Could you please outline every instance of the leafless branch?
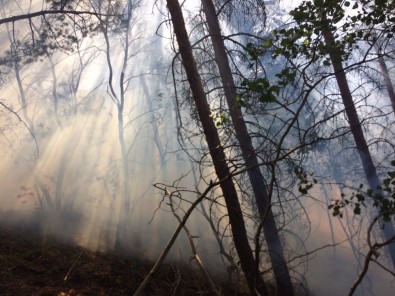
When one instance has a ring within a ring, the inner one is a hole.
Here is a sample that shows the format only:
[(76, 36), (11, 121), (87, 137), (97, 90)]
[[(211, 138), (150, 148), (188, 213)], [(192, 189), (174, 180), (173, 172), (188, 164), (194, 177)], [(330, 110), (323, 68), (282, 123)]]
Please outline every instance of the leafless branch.
[(29, 20), (35, 17), (58, 14), (62, 14), (83, 15), (91, 15), (99, 17), (100, 16), (116, 16), (114, 15), (106, 14), (102, 14), (97, 12), (91, 11), (86, 11), (66, 10), (43, 10), (35, 12), (13, 16), (7, 17), (0, 19), (0, 25), (8, 23), (15, 23), (13, 22), (29, 19)]
[[(213, 293), (218, 296), (221, 295), (219, 291), (204, 265), (197, 251), (194, 241), (194, 237), (186, 226), (184, 224), (183, 228), (185, 232), (187, 235), (191, 248), (192, 252), (192, 257), (196, 262), (203, 273), (210, 284)], [(164, 195), (168, 197), (171, 210), (173, 214), (181, 225), (182, 221), (182, 220), (180, 216), (178, 215), (176, 210), (174, 206), (174, 198), (181, 194), (178, 191), (174, 191), (170, 193), (166, 186), (164, 190), (165, 191)]]
[(39, 152), (39, 148), (37, 140), (33, 132), (28, 126), (21, 118), (17, 113), (7, 106), (2, 102), (0, 100), (0, 105), (4, 107), (7, 110), (16, 116), (21, 123), (27, 128), (32, 137), (34, 141), (36, 146), (37, 154), (36, 158), (38, 158), (40, 153)]
[(213, 188), (218, 185), (221, 181), (217, 182), (211, 182), (204, 192), (196, 200), (190, 207), (184, 216), (181, 222), (177, 227), (169, 241), (163, 250), (161, 254), (157, 260), (154, 266), (146, 276), (143, 281), (133, 295), (136, 296), (142, 295), (145, 288), (150, 281), (156, 273), (160, 267), (170, 250), (182, 229), (190, 216), (196, 207), (207, 195), (211, 190)]
[(379, 249), (392, 243), (395, 241), (395, 235), (394, 235), (388, 239), (380, 243), (376, 242), (377, 243), (372, 244), (371, 239), (371, 232), (375, 223), (379, 221), (381, 215), (379, 215), (373, 220), (369, 226), (368, 230), (368, 234), (367, 241), (368, 239), (369, 250), (365, 258), (364, 264), (362, 270), (359, 275), (357, 279), (352, 286), (348, 295), (352, 296), (357, 288), (360, 284), (364, 278), (368, 270), (370, 262), (374, 260), (373, 256), (377, 258), (378, 256), (378, 251)]

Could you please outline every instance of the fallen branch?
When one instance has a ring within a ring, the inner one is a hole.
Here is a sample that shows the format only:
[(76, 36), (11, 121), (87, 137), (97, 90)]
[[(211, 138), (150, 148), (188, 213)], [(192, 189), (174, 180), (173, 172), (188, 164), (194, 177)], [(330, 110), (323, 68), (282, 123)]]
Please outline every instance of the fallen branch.
[(183, 228), (186, 222), (198, 204), (203, 200), (213, 187), (217, 186), (220, 182), (210, 182), (209, 186), (206, 189), (198, 199), (194, 202), (192, 204), (188, 210), (185, 214), (181, 222), (178, 226), (156, 262), (154, 266), (146, 276), (143, 281), (133, 295), (138, 296), (142, 295), (145, 288), (150, 281), (156, 273), (166, 257), (174, 243), (179, 234)]
[(72, 270), (76, 265), (80, 259), (84, 252), (84, 251), (83, 249), (77, 258), (74, 262), (73, 264), (68, 271), (63, 280), (66, 281), (67, 281), (70, 274)]
[[(188, 228), (184, 225), (183, 228), (185, 232), (186, 233), (191, 247), (192, 253), (192, 259), (194, 259), (197, 264), (202, 272), (203, 273), (210, 284), (212, 292), (216, 295), (218, 296), (221, 294), (220, 293), (214, 282), (209, 274), (197, 252), (197, 250), (194, 242), (194, 238)], [(179, 192), (171, 192), (171, 194), (165, 186), (164, 192), (165, 190), (165, 196), (168, 196), (169, 200), (169, 204), (172, 212), (173, 214), (176, 218), (179, 223), (182, 223), (182, 219), (180, 217), (176, 212), (176, 210), (174, 207), (174, 201), (173, 203), (174, 195)]]

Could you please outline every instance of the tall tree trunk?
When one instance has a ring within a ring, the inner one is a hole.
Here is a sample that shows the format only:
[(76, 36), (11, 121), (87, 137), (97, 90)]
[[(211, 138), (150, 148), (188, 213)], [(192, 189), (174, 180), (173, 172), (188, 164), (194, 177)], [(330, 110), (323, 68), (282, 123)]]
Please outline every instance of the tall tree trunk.
[(395, 116), (395, 93), (393, 85), (389, 75), (389, 72), (384, 59), (380, 51), (380, 49), (376, 42), (375, 44), (375, 48), (377, 52), (378, 56), (378, 62), (380, 66), (381, 71), (384, 78), (385, 85), (389, 96), (394, 114)]
[(262, 295), (267, 295), (266, 289), (262, 280), (256, 273), (255, 262), (251, 248), (249, 244), (244, 222), (243, 218), (243, 214), (239, 203), (236, 189), (230, 176), (230, 171), (226, 161), (226, 156), (220, 142), (217, 130), (211, 117), (211, 113), (192, 51), (192, 48), (189, 40), (184, 21), (181, 6), (177, 0), (167, 0), (167, 6), (171, 15), (173, 27), (177, 40), (181, 56), (183, 63), (191, 89), (200, 120), (202, 124), (205, 136), (216, 173), (221, 183), (221, 187), (226, 204), (234, 242), (236, 250), (240, 259), (241, 267), (245, 275), (251, 294), (258, 292)]
[(106, 57), (109, 74), (109, 93), (113, 102), (116, 104), (117, 108), (118, 130), (118, 137), (120, 145), (123, 173), (123, 177), (122, 182), (123, 186), (121, 210), (119, 209), (117, 232), (115, 236), (115, 249), (120, 252), (124, 252), (123, 244), (122, 243), (127, 236), (126, 229), (128, 224), (127, 221), (132, 210), (132, 205), (130, 199), (131, 190), (130, 181), (130, 170), (127, 147), (125, 139), (125, 132), (123, 115), (125, 104), (125, 94), (127, 90), (124, 86), (128, 84), (125, 81), (125, 74), (128, 64), (132, 16), (135, 6), (132, 0), (127, 0), (127, 12), (125, 22), (126, 22), (125, 41), (123, 48), (123, 58), (121, 72), (119, 77), (118, 94), (115, 89), (113, 78), (114, 72), (110, 54), (111, 48), (108, 32), (108, 24), (102, 23), (101, 27), (106, 44)]
[[(354, 138), (357, 150), (360, 157), (367, 180), (372, 190), (376, 190), (380, 183), (380, 181), (362, 129), (348, 83), (342, 63), (342, 55), (336, 48), (335, 39), (332, 32), (328, 29), (323, 32), (324, 37), (327, 47), (330, 48), (329, 54), (343, 102), (348, 120), (350, 125), (352, 134)], [(385, 240), (391, 239), (395, 232), (393, 222), (387, 222), (382, 228)], [(395, 268), (395, 244), (393, 243), (388, 245), (388, 246), (393, 267)]]
[(202, 0), (203, 10), (205, 14), (209, 32), (213, 45), (216, 62), (218, 66), (230, 114), (235, 132), (242, 154), (246, 166), (249, 167), (248, 174), (253, 191), (260, 216), (264, 220), (263, 229), (263, 233), (266, 241), (279, 295), (289, 296), (293, 295), (293, 288), (287, 265), (284, 256), (282, 246), (271, 207), (271, 201), (262, 175), (259, 166), (259, 162), (240, 107), (237, 103), (236, 98), (237, 94), (226, 50), (214, 4), (211, 0)]

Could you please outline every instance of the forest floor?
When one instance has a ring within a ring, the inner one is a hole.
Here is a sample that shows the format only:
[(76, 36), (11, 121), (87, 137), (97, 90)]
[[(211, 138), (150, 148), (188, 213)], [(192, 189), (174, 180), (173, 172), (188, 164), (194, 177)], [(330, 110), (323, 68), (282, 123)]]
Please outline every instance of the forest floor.
[[(104, 253), (92, 252), (81, 247), (66, 243), (53, 238), (41, 238), (35, 235), (29, 230), (7, 226), (0, 226), (0, 295), (4, 296), (45, 295), (65, 296), (88, 295), (108, 295), (112, 296), (123, 295), (132, 295), (153, 265), (153, 262), (139, 258), (121, 256), (113, 253)], [(206, 280), (199, 271), (187, 266), (181, 266), (169, 263), (162, 266), (157, 274), (146, 288), (146, 295), (213, 295)], [(223, 295), (243, 295), (243, 293), (230, 288), (225, 282), (217, 281)]]

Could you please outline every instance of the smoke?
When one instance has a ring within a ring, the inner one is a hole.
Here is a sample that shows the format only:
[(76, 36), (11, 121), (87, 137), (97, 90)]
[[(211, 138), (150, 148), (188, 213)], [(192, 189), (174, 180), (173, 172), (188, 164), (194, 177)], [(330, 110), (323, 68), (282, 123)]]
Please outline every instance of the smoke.
[[(113, 250), (119, 241), (129, 253), (156, 259), (178, 223), (170, 210), (167, 196), (152, 184), (171, 184), (178, 179), (184, 201), (177, 204), (180, 216), (197, 197), (195, 190), (196, 185), (188, 158), (177, 142), (177, 125), (173, 101), (174, 97), (167, 73), (172, 58), (168, 40), (154, 35), (164, 16), (152, 11), (152, 4), (146, 2), (137, 13), (140, 19), (132, 30), (132, 37), (136, 38), (129, 57), (124, 109), (123, 116), (129, 178), (125, 180), (122, 171), (123, 165), (119, 135), (118, 110), (109, 93), (109, 72), (104, 49), (104, 38), (99, 34), (84, 40), (78, 53), (56, 53), (53, 57), (56, 74), (55, 78), (47, 58), (21, 67), (22, 91), (15, 80), (15, 69), (9, 67), (9, 83), (2, 86), (2, 103), (19, 114), (20, 118), (1, 107), (0, 128), (0, 151), (2, 158), (0, 165), (0, 215), (3, 223), (24, 223), (32, 225), (42, 234), (51, 234), (97, 251)], [(303, 202), (307, 215), (298, 218), (303, 221), (310, 221), (311, 231), (304, 241), (307, 252), (332, 244), (342, 242), (336, 247), (328, 247), (307, 257), (309, 261), (301, 271), (305, 273), (313, 295), (344, 295), (358, 274), (357, 261), (339, 220), (333, 219), (331, 226), (322, 192), (317, 190), (314, 195), (319, 197), (321, 206), (308, 200)], [(187, 226), (197, 239), (198, 253), (204, 257), (204, 263), (216, 271), (222, 270), (218, 247), (209, 224), (197, 211), (188, 221)], [(360, 295), (371, 295), (370, 290), (385, 296), (391, 289), (391, 276), (372, 263), (367, 283), (358, 291)], [(124, 41), (121, 36), (113, 35), (110, 55), (113, 68), (113, 83), (118, 94)], [(191, 252), (187, 238), (183, 232), (173, 249), (171, 259), (189, 259)], [(26, 115), (22, 113), (21, 90), (29, 100)], [(56, 79), (58, 111), (54, 107), (53, 83)], [(26, 123), (33, 122), (35, 139), (20, 119)], [(124, 198), (124, 182), (130, 189), (128, 200)], [(160, 35), (170, 36), (162, 24)], [(2, 27), (1, 42), (8, 42)], [(294, 233), (299, 234), (305, 232), (294, 225)], [(362, 260), (363, 246), (356, 251)], [(335, 188), (330, 197), (339, 196)], [(125, 203), (130, 204), (130, 209), (125, 213)], [(199, 184), (199, 189), (204, 191), (204, 184)]]
[[(2, 86), (3, 104), (18, 113), (19, 117), (3, 109), (1, 122), (2, 132), (0, 149), (2, 154), (0, 186), (3, 193), (0, 197), (2, 223), (25, 223), (45, 235), (54, 235), (94, 250), (112, 250), (121, 244), (124, 251), (154, 259), (159, 255), (178, 223), (171, 213), (165, 193), (152, 185), (158, 182), (170, 185), (182, 176), (178, 186), (191, 191), (182, 193), (182, 197), (186, 202), (176, 201), (180, 216), (197, 197), (190, 164), (177, 143), (175, 114), (170, 85), (166, 84), (167, 70), (172, 57), (161, 44), (162, 39), (154, 35), (162, 15), (151, 13), (151, 7), (148, 3), (134, 14), (155, 21), (145, 22), (143, 18), (135, 22), (131, 34), (131, 48), (128, 54), (127, 76), (123, 120), (123, 136), (126, 144), (127, 162), (129, 177), (126, 181), (123, 172), (124, 163), (120, 144), (118, 110), (109, 92), (109, 70), (106, 58), (104, 37), (100, 34), (85, 39), (80, 45), (79, 51), (74, 53), (55, 53), (52, 57), (54, 69), (47, 58), (9, 70), (11, 83)], [(187, 224), (193, 236), (199, 237), (198, 250), (203, 257), (210, 258), (210, 265), (217, 271), (222, 262), (217, 255), (219, 251), (207, 221), (197, 212), (190, 219)], [(124, 51), (124, 38), (121, 33), (110, 37), (112, 46), (109, 53), (113, 73), (112, 84), (117, 95), (121, 95), (120, 80)], [(185, 234), (181, 234), (170, 257), (174, 260), (190, 258), (191, 250)], [(26, 113), (22, 113), (21, 92), (29, 99)], [(18, 69), (23, 82), (22, 89), (12, 76)], [(126, 198), (123, 187), (126, 183), (130, 191)], [(33, 122), (32, 128), (23, 124), (19, 121)], [(34, 139), (30, 134), (28, 127), (34, 132)], [(131, 205), (125, 212), (125, 204)]]

